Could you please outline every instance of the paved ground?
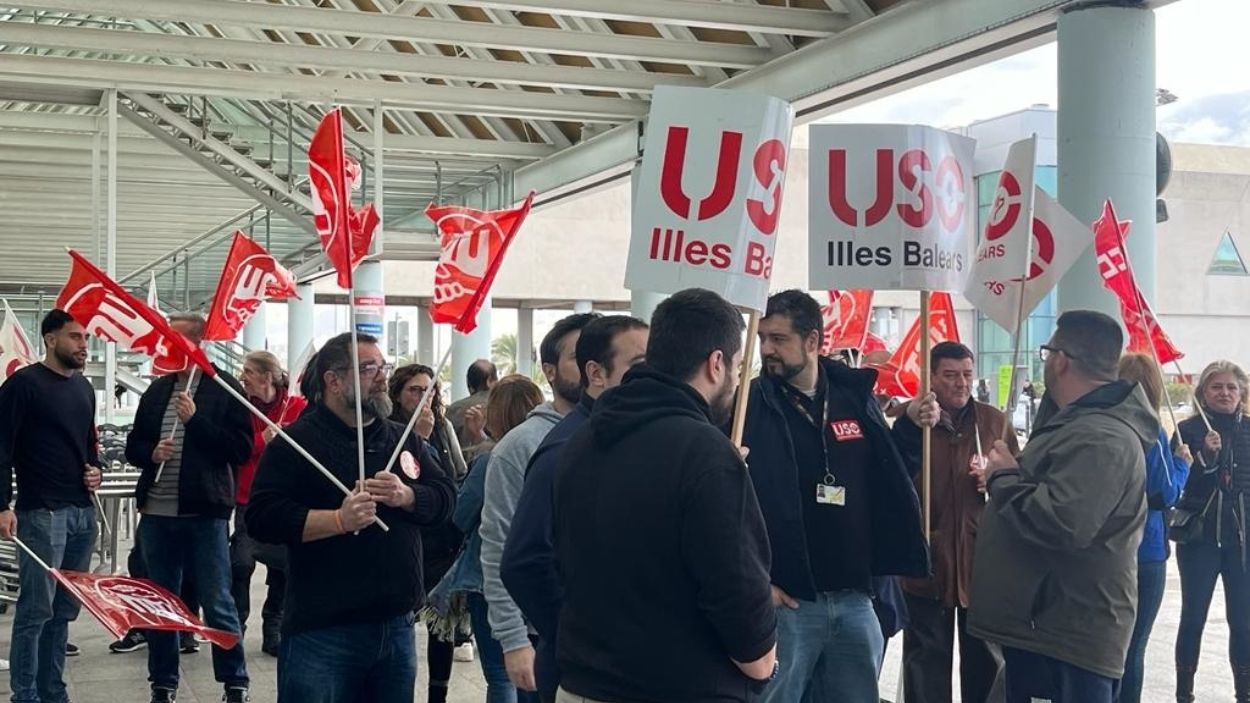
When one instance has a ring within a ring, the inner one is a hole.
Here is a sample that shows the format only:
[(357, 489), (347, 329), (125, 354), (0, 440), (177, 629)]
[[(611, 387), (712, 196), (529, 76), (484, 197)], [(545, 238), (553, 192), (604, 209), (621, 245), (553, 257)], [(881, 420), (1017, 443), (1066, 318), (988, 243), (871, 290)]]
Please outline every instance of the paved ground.
[[(81, 656), (68, 660), (67, 673), (75, 703), (122, 703), (128, 701), (146, 701), (146, 650), (124, 655), (109, 654), (107, 647), (112, 638), (86, 613), (71, 628), (71, 639), (83, 649)], [(1163, 702), (1171, 699), (1173, 688), (1172, 646), (1180, 612), (1179, 582), (1174, 570), (1169, 576), (1169, 587), (1147, 655), (1146, 689), (1143, 700), (1149, 703)], [(1232, 701), (1232, 682), (1227, 660), (1227, 638), (1222, 595), (1218, 590), (1205, 638), (1197, 688), (1199, 701)], [(199, 654), (182, 656), (182, 686), (179, 696), (180, 703), (200, 703), (220, 700), (221, 689), (213, 679), (210, 654), (206, 645)], [(260, 703), (276, 701), (276, 660), (259, 652), (259, 626), (250, 628), (245, 642), (253, 684), (253, 700)], [(470, 663), (456, 663), (449, 697), (450, 703), (473, 703), (485, 700), (485, 688), (477, 661)], [(901, 636), (891, 641), (882, 678), (883, 696), (892, 699), (898, 682)], [(0, 617), (0, 658), (7, 658), (12, 617), (11, 613)], [(424, 646), (422, 642), (417, 701), (425, 702), (425, 675)], [(253, 600), (258, 610), (263, 598), (263, 570), (259, 570), (253, 584)], [(8, 697), (8, 675), (0, 675), (0, 696)], [(424, 632), (419, 632), (419, 639), (424, 640)]]

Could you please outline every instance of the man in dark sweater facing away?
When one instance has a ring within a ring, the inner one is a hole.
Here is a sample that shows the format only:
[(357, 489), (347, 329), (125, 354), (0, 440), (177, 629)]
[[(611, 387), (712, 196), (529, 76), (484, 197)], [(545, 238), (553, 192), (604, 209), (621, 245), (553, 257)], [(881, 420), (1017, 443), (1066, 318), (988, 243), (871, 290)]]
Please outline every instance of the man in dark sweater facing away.
[[(89, 567), (95, 532), (95, 514), (90, 495), (100, 485), (95, 424), (95, 393), (90, 383), (79, 372), (87, 360), (87, 335), (82, 326), (62, 310), (54, 309), (40, 323), (46, 354), (44, 360), (16, 371), (0, 388), (0, 537), (8, 539), (15, 535), (51, 567), (85, 572)], [(69, 621), (76, 619), (80, 606), (34, 560), (19, 550), (20, 588), (12, 629), (10, 685), (13, 701), (40, 701), (58, 703), (68, 700), (63, 675)], [(15, 510), (10, 506), (13, 469), (17, 473), (18, 495)]]
[(743, 318), (729, 303), (710, 291), (690, 288), (669, 298), (655, 310), (644, 364), (629, 370), (622, 385), (600, 396), (589, 419), (567, 444), (556, 469), (554, 538), (564, 595), (557, 637), (557, 659), (563, 675), (557, 701), (689, 703), (751, 701), (775, 672), (775, 618), (768, 577), (770, 554), (764, 523), (742, 457), (718, 427), (730, 417), (742, 350)]
[[(281, 438), (273, 441), (262, 455), (245, 517), (250, 534), (258, 541), (288, 545), (289, 572), (278, 668), (278, 703), (364, 702), (375, 703), (412, 703), (416, 676), (414, 617), (422, 584), (420, 527), (440, 524), (451, 516), (455, 502), (455, 484), (441, 469), (432, 449), (413, 433), (395, 465), (386, 466), (404, 428), (386, 419), (392, 413), (386, 387), (389, 370), (373, 336), (358, 335), (359, 370), (351, 372), (351, 334), (342, 334), (328, 341), (317, 356), (316, 374), (321, 386), (311, 410), (286, 429), (291, 437), (356, 492), (347, 498)], [(356, 388), (362, 388), (366, 476), (363, 487), (358, 482), (355, 418)], [(372, 521), (378, 516), (391, 528), (385, 532)]]

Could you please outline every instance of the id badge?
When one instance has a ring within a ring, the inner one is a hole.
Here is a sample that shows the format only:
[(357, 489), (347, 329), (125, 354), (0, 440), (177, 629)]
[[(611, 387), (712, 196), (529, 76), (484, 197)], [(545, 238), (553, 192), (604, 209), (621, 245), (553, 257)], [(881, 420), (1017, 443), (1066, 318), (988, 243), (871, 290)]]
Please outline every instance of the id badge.
[(816, 494), (816, 503), (826, 505), (845, 506), (846, 502), (846, 491), (845, 486), (818, 484)]

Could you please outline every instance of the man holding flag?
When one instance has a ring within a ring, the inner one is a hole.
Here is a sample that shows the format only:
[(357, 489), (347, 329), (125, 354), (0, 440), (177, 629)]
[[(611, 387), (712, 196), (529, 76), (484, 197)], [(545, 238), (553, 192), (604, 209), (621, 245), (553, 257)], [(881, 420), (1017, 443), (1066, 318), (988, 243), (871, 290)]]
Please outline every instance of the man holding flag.
[[(252, 428), (248, 410), (218, 385), (207, 380), (185, 355), (175, 355), (184, 370), (158, 378), (141, 397), (126, 447), (126, 461), (143, 470), (136, 488), (136, 503), (142, 515), (136, 535), (151, 580), (173, 592), (179, 592), (185, 568), (193, 571), (208, 626), (235, 633), (241, 632), (237, 611), (230, 590), (231, 571), (227, 522), (235, 505), (235, 468), (247, 462), (252, 450)], [(152, 703), (174, 702), (179, 682), (177, 634), (154, 630), (148, 634), (149, 677), (152, 687)], [(225, 686), (225, 700), (231, 703), (248, 701), (249, 678), (241, 642), (227, 651), (213, 646), (214, 675)], [(169, 323), (173, 330), (198, 347), (206, 322), (198, 314), (173, 315)], [(241, 393), (241, 387), (231, 376), (218, 372), (223, 381)]]
[[(41, 331), (47, 352), (43, 361), (19, 369), (0, 389), (0, 538), (19, 537), (41, 560), (58, 568), (82, 571), (89, 567), (95, 532), (95, 513), (90, 496), (100, 484), (95, 424), (95, 392), (80, 372), (87, 360), (87, 335), (82, 326), (61, 309), (54, 309), (42, 320)], [(76, 619), (80, 604), (66, 592), (59, 591), (53, 578), (29, 554), (19, 553), (20, 587), (10, 646), (11, 658), (10, 688), (14, 702), (64, 703), (68, 700), (63, 677), (69, 621)], [(15, 511), (10, 507), (12, 476), (15, 468), (19, 492)]]

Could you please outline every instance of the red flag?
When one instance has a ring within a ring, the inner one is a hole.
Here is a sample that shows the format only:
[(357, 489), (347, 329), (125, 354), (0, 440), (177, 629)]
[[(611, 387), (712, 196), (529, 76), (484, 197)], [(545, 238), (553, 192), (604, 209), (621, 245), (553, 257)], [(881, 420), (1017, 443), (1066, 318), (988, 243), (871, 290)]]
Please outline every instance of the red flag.
[(179, 599), (161, 586), (146, 580), (128, 577), (51, 569), (50, 574), (70, 593), (116, 638), (122, 638), (130, 629), (139, 629), (194, 632), (223, 649), (231, 649), (240, 641), (238, 634), (207, 627), (189, 611)]
[(72, 267), (69, 279), (57, 298), (55, 306), (67, 312), (85, 328), (86, 332), (116, 343), (126, 349), (142, 352), (165, 364), (167, 370), (180, 371), (197, 364), (206, 375), (215, 376), (216, 371), (201, 350), (170, 327), (165, 318), (133, 296), (77, 252), (71, 250)]
[(884, 340), (869, 331), (865, 337), (865, 341), (860, 350), (862, 354), (867, 354), (879, 351), (888, 351), (888, 347)]
[(1094, 223), (1095, 249), (1099, 271), (1106, 287), (1119, 298), (1122, 318), (1129, 335), (1128, 352), (1152, 353), (1160, 366), (1184, 357), (1183, 353), (1176, 348), (1161, 327), (1135, 280), (1127, 254), (1125, 242), (1132, 221), (1119, 221), (1111, 201), (1107, 200), (1100, 218)]
[(440, 259), (435, 271), (434, 302), (430, 309), (431, 319), (437, 323), (452, 323), (457, 331), (467, 334), (476, 328), (478, 313), (502, 262), (505, 253), (530, 211), (534, 195), (532, 191), (521, 206), (510, 210), (484, 211), (463, 207), (430, 205), (426, 210), (427, 216), (434, 221), (440, 233)]
[(344, 152), (341, 110), (336, 109), (326, 114), (319, 125), (309, 146), (309, 169), (315, 225), (324, 251), (337, 272), (337, 283), (341, 288), (352, 289), (354, 269), (368, 252), (374, 230), (379, 221), (371, 203), (358, 212), (353, 210), (350, 202), (349, 161)]
[(858, 289), (849, 291), (828, 290), (829, 304), (821, 307), (824, 326), (824, 343), (821, 354), (828, 355), (838, 349), (861, 349), (865, 344), (867, 336), (873, 296), (873, 290)]
[[(898, 397), (914, 397), (920, 394), (920, 327), (921, 319), (917, 318), (888, 362), (876, 367), (879, 372), (876, 393)], [(952, 299), (949, 293), (931, 293), (930, 323), (928, 333), (932, 344), (944, 341), (960, 342)]]
[(232, 340), (252, 317), (266, 298), (282, 300), (297, 296), (294, 276), (260, 245), (236, 230), (213, 300), (204, 334), (204, 340)]

